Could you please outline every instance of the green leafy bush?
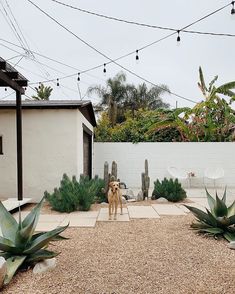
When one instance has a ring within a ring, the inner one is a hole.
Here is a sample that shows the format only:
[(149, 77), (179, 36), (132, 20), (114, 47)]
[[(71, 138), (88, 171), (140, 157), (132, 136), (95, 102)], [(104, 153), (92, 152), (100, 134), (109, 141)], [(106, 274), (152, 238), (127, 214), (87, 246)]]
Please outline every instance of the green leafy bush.
[(187, 197), (185, 190), (182, 188), (181, 183), (178, 182), (178, 179), (172, 180), (174, 179), (169, 179), (163, 178), (165, 179), (161, 182), (158, 180), (154, 182), (154, 189), (152, 195), (152, 199), (157, 199), (161, 197), (166, 198), (168, 201), (175, 202), (183, 200)]
[(53, 194), (49, 194), (46, 190), (44, 194), (46, 198), (46, 199), (50, 204), (54, 210), (62, 212), (71, 212), (79, 209), (79, 199), (75, 192), (75, 180), (71, 181), (69, 177), (65, 174), (64, 174), (60, 183), (60, 187), (59, 188), (55, 188)]
[(205, 233), (214, 236), (222, 236), (229, 241), (235, 241), (235, 201), (228, 207), (226, 204), (226, 188), (221, 200), (216, 193), (216, 199), (213, 198), (206, 189), (207, 198), (210, 210), (206, 209), (206, 212), (203, 211), (197, 208), (185, 205), (197, 218), (196, 222), (192, 223), (191, 227), (201, 233)]
[(53, 193), (49, 194), (46, 190), (45, 195), (48, 202), (49, 202), (53, 209), (62, 212), (70, 212), (80, 210), (86, 211), (90, 209), (91, 204), (97, 199), (101, 199), (102, 195), (102, 188), (104, 188), (104, 181), (100, 179), (96, 176), (94, 179), (90, 179), (87, 177), (80, 175), (79, 183), (74, 175), (71, 180), (66, 174), (64, 174), (60, 184), (60, 188), (55, 188)]
[(35, 233), (35, 229), (37, 225), (44, 197), (31, 211), (22, 222), (19, 216), (19, 224), (0, 201), (0, 226), (2, 233), (2, 237), (0, 237), (0, 255), (6, 259), (7, 263), (7, 273), (4, 280), (4, 285), (8, 284), (19, 268), (25, 268), (45, 259), (49, 259), (58, 255), (59, 253), (53, 251), (49, 251), (47, 247), (51, 241), (67, 239), (59, 235), (69, 226), (58, 227), (52, 231), (46, 232)]

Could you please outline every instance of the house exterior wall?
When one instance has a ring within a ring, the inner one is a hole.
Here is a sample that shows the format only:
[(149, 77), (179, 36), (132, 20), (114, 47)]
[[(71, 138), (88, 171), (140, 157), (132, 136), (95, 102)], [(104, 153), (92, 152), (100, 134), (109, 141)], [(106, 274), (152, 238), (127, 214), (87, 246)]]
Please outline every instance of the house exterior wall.
[[(89, 123), (77, 109), (24, 109), (22, 117), (23, 141), (23, 169), (24, 197), (29, 197), (37, 202), (43, 195), (45, 190), (52, 191), (54, 187), (58, 187), (63, 173), (67, 173), (69, 176), (78, 175), (83, 171), (83, 141), (82, 122), (88, 125), (89, 128), (93, 129)], [(12, 110), (0, 110), (0, 136), (3, 135), (3, 155), (0, 155), (0, 196), (5, 198), (16, 197), (16, 133), (15, 112)]]
[[(128, 143), (97, 143), (94, 144), (94, 174), (103, 177), (104, 162), (108, 160), (111, 169), (111, 163), (114, 159), (118, 165), (118, 176), (120, 180), (126, 183), (129, 188), (141, 188), (141, 173), (144, 172), (144, 161), (148, 158), (150, 181), (150, 186), (153, 187), (154, 182), (157, 178), (162, 179), (170, 176), (167, 171), (167, 167), (173, 166), (184, 169), (188, 172), (194, 172), (196, 177), (191, 180), (192, 187), (204, 187), (203, 178), (205, 168), (222, 167), (225, 171), (225, 179), (216, 181), (216, 185), (227, 185), (233, 187), (235, 186), (235, 158), (234, 153), (235, 147), (235, 143), (149, 143), (140, 143), (136, 144)], [(205, 179), (205, 185), (210, 186), (214, 185), (213, 181)], [(185, 187), (189, 184), (185, 182), (182, 182)]]

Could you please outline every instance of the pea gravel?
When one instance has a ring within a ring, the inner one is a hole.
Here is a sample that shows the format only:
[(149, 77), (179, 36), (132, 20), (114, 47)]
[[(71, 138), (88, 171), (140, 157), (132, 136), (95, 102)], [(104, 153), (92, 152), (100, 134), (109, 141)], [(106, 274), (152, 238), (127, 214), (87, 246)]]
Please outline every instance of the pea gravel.
[(128, 222), (103, 222), (97, 223), (95, 228), (70, 228), (63, 234), (71, 240), (57, 242), (51, 249), (62, 252), (57, 258), (57, 266), (54, 270), (41, 274), (33, 275), (31, 270), (18, 273), (9, 286), (4, 289), (2, 293), (21, 294), (62, 294), (66, 293), (87, 294), (142, 294), (146, 293), (167, 294), (199, 293), (214, 294), (235, 294), (235, 251), (228, 248), (226, 241), (200, 236), (188, 229), (193, 218), (191, 215), (183, 216), (162, 217), (154, 220), (132, 220)]

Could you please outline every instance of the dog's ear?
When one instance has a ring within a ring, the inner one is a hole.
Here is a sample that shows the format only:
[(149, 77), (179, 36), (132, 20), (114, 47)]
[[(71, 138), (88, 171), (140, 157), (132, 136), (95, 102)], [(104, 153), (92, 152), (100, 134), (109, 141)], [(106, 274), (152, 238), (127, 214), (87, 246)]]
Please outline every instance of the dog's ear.
[(113, 185), (113, 182), (110, 182), (109, 185), (110, 189)]

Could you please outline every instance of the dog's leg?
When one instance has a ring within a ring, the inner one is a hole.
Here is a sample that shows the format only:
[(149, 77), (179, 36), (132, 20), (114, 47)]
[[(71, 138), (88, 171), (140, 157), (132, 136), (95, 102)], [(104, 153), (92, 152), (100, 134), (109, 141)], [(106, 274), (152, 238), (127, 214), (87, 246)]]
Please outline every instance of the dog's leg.
[(109, 220), (111, 220), (111, 210), (112, 202), (109, 196), (108, 200), (109, 204)]
[(120, 203), (121, 215), (123, 214), (122, 200), (122, 194), (123, 193), (119, 192), (119, 199)]
[(117, 211), (118, 203), (118, 199), (115, 199), (115, 204), (114, 202), (115, 206), (114, 219), (115, 221), (117, 218)]

